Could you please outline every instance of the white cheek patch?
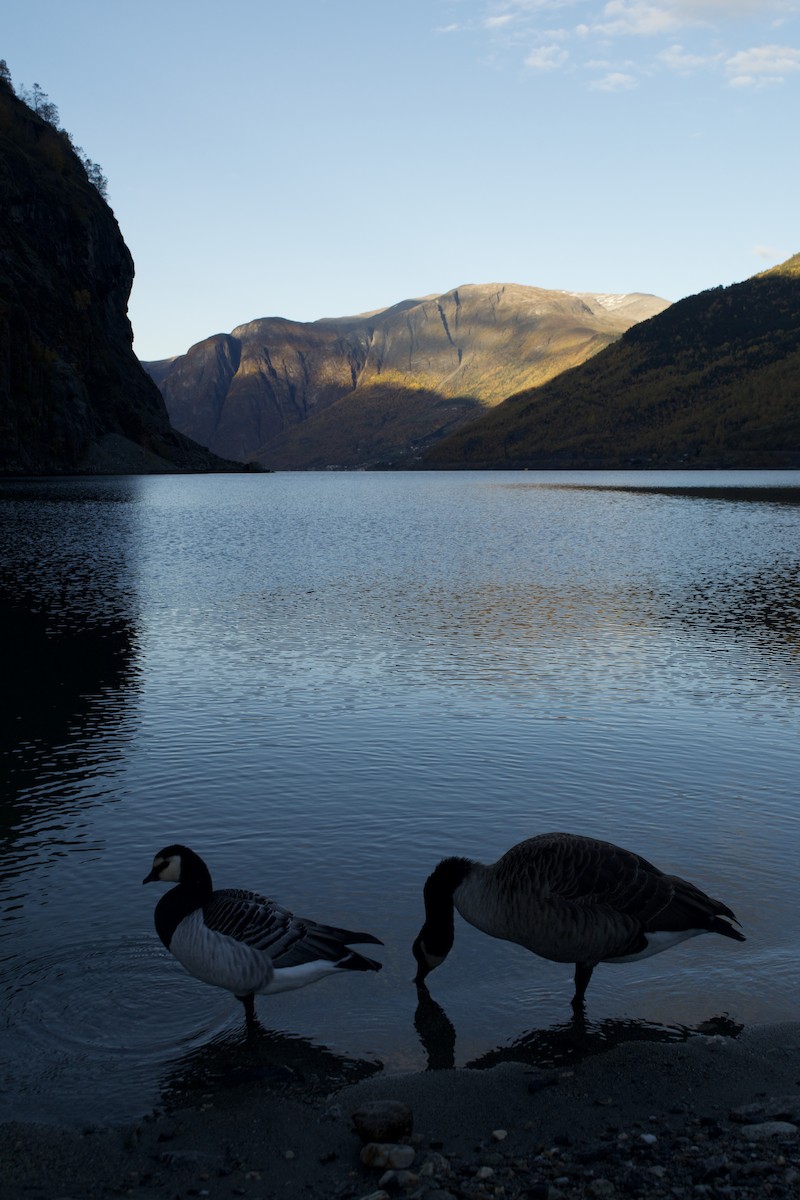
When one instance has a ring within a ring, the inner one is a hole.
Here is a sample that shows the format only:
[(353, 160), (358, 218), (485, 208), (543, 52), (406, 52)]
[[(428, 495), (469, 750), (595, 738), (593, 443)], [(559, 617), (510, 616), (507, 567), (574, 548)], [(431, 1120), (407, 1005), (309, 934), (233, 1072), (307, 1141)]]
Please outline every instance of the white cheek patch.
[[(179, 882), (181, 873), (181, 856), (175, 855), (166, 860), (156, 860), (154, 863), (154, 870), (158, 868), (158, 875), (159, 879), (165, 882)], [(161, 868), (160, 864), (165, 862), (167, 864)]]

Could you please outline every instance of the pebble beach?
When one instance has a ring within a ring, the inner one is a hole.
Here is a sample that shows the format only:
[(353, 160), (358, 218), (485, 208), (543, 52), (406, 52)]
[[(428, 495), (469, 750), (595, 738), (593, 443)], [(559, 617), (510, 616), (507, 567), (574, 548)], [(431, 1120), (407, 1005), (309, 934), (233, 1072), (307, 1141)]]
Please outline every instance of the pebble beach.
[(333, 1090), (286, 1070), (195, 1095), (186, 1103), (154, 1112), (122, 1127), (57, 1127), (10, 1122), (0, 1127), (0, 1194), (7, 1200), (81, 1200), (117, 1196), (140, 1200), (208, 1199), (371, 1200), (484, 1200), (522, 1197), (534, 1200), (610, 1200), (627, 1197), (739, 1200), (748, 1197), (794, 1200), (800, 1193), (800, 1023), (754, 1027), (732, 1036), (699, 1034), (681, 1043), (629, 1042), (564, 1068), (542, 1069), (521, 1063), (505, 1063), (485, 1070), (457, 1069), (393, 1075), (382, 1073)]

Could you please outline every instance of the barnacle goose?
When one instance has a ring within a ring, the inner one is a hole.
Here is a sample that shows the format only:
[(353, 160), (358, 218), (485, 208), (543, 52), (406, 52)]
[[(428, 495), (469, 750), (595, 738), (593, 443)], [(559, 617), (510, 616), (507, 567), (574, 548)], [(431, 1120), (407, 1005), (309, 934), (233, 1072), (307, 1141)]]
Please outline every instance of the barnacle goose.
[(320, 924), (298, 916), (256, 892), (238, 889), (213, 890), (210, 872), (201, 857), (184, 845), (172, 844), (159, 851), (143, 883), (158, 881), (178, 884), (160, 898), (155, 910), (155, 928), (162, 942), (190, 973), (205, 982), (230, 990), (244, 1005), (248, 1028), (255, 1022), (254, 994), (269, 994), (302, 987), (344, 970), (380, 971), (381, 964), (350, 949), (349, 942), (382, 944), (376, 936)]
[(639, 855), (607, 842), (569, 833), (553, 833), (536, 836), (515, 845), (490, 866), (457, 856), (442, 859), (424, 884), (425, 922), (412, 947), (418, 966), (415, 982), (423, 987), (426, 976), (446, 958), (454, 942), (454, 906), (466, 921), (492, 936), (514, 942), (548, 960), (575, 963), (573, 1009), (580, 1013), (593, 968), (600, 962), (630, 962), (656, 954), (681, 941), (709, 931), (741, 942), (746, 939), (722, 917), (738, 922), (730, 909), (687, 881), (664, 873)]

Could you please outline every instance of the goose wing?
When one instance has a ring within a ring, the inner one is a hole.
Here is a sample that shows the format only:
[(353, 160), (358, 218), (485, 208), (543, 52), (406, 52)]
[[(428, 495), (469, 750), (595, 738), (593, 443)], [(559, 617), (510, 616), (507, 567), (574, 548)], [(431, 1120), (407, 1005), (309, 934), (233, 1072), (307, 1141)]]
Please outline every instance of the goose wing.
[(287, 968), (322, 959), (335, 962), (349, 955), (348, 942), (383, 944), (373, 935), (320, 924), (297, 916), (279, 904), (257, 893), (238, 889), (222, 889), (214, 892), (203, 912), (206, 926), (268, 955), (275, 968)]
[(705, 928), (738, 941), (745, 941), (745, 936), (728, 924), (728, 920), (739, 923), (731, 909), (719, 900), (710, 897), (690, 882), (679, 877), (666, 875), (662, 877), (672, 885), (672, 896), (669, 904), (657, 914), (653, 928), (658, 930), (675, 931), (687, 928), (691, 926)]
[(564, 901), (588, 907), (599, 905), (645, 923), (656, 916), (670, 901), (673, 891), (672, 882), (658, 868), (640, 856), (610, 843), (577, 835), (551, 834), (529, 839), (508, 851), (496, 865), (498, 881), (524, 878), (529, 890), (543, 901)]
[(567, 834), (553, 834), (527, 840), (514, 848), (495, 865), (499, 879), (525, 878), (529, 894), (534, 895), (566, 957), (593, 961), (640, 952), (647, 944), (646, 933), (710, 928), (736, 938), (737, 933), (718, 916), (735, 919), (731, 910), (682, 879), (665, 874), (640, 855), (604, 841)]

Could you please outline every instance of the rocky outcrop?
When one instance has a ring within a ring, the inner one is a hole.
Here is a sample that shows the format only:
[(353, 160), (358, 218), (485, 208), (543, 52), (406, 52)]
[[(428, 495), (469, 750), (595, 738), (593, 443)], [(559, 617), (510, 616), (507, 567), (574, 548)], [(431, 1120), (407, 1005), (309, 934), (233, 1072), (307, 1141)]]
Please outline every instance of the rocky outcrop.
[(26, 474), (241, 469), (239, 464), (223, 462), (172, 428), (160, 393), (134, 355), (126, 305), (133, 280), (133, 264), (111, 210), (89, 179), (66, 134), (54, 128), (18, 99), (7, 82), (0, 80), (0, 409), (0, 474)]
[(303, 324), (274, 317), (258, 320), (202, 341), (178, 358), (145, 365), (162, 390), (174, 426), (218, 453), (279, 468), (356, 467), (381, 463), (406, 464), (429, 446), (520, 388), (538, 385), (605, 348), (634, 323), (665, 309), (668, 303), (653, 296), (578, 294), (508, 284), (466, 285), (442, 295), (407, 300), (382, 311)]
[(144, 364), (161, 387), (172, 422), (183, 432), (220, 454), (245, 460), (258, 458), (262, 449), (287, 428), (304, 421), (316, 411), (323, 410), (354, 389), (367, 353), (367, 337), (358, 331), (348, 332), (331, 327), (315, 328), (276, 318), (239, 326), (231, 335), (217, 334), (193, 346), (187, 354), (167, 363)]

